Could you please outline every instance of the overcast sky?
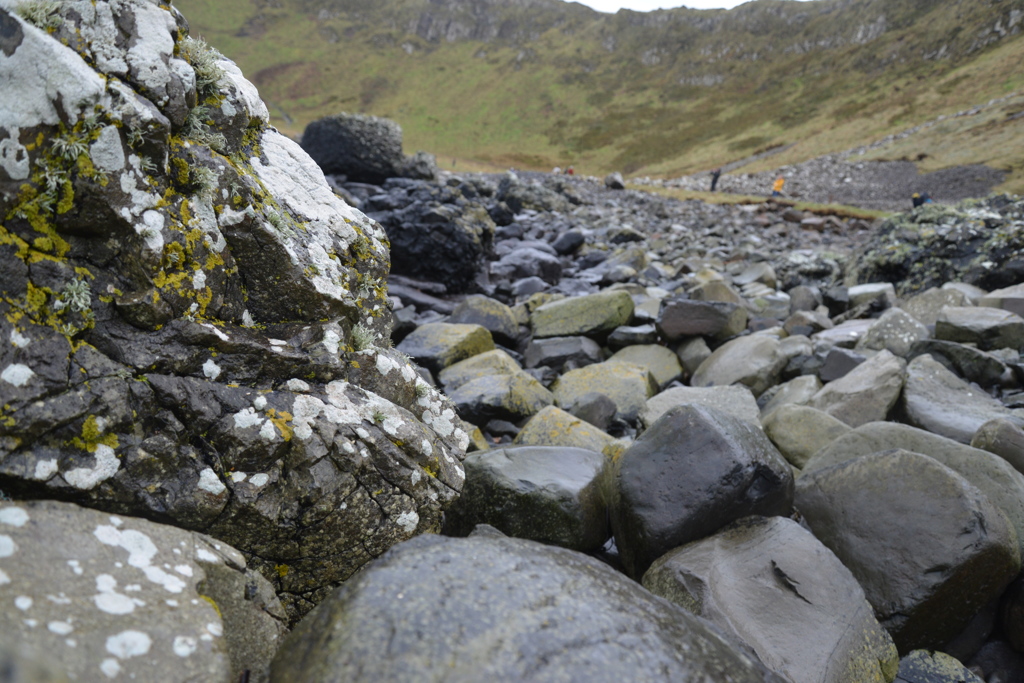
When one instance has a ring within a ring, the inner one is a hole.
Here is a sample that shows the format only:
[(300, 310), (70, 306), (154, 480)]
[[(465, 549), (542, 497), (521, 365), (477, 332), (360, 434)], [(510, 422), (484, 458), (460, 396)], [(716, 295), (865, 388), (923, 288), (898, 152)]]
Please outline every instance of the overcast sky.
[(731, 8), (750, 0), (685, 0), (681, 2), (677, 0), (573, 0), (599, 11), (615, 13), (619, 8), (626, 8), (637, 11), (648, 11), (658, 9), (669, 9), (684, 6), (697, 9)]

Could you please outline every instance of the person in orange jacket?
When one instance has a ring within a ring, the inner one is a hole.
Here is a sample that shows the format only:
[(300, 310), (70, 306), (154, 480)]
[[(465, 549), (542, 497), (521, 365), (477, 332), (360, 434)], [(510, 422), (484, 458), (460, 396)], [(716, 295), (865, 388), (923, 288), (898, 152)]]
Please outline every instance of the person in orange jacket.
[(780, 175), (775, 181), (773, 185), (772, 197), (776, 197), (781, 196), (782, 190), (785, 183), (785, 179)]

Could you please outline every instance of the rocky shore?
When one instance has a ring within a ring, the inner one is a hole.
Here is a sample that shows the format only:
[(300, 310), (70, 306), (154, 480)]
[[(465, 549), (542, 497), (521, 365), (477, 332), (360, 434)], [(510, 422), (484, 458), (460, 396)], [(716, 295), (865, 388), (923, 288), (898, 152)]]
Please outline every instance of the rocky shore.
[(232, 63), (189, 35), (187, 21), (172, 8), (134, 0), (109, 3), (34, 6), (20, 14), (0, 0), (0, 74), (15, 94), (0, 111), (0, 604), (0, 669), (15, 680), (254, 681), (620, 681), (1012, 681), (1024, 679), (1021, 559), (1024, 528), (1024, 200), (1005, 196), (921, 209), (876, 223), (802, 212), (776, 203), (721, 207), (612, 188), (601, 181), (540, 174), (433, 176), (428, 156), (403, 157), (395, 127), (357, 118), (376, 176), (340, 165), (324, 177), (313, 139), (298, 144), (274, 130), (255, 89)]

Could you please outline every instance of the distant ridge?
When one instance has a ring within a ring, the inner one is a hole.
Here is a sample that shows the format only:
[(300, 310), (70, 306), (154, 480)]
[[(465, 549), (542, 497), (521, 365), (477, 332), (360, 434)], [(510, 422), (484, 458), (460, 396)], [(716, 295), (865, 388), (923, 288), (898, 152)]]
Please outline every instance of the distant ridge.
[[(311, 120), (344, 110), (392, 117), (403, 126), (407, 145), (467, 163), (499, 168), (511, 165), (540, 169), (572, 163), (585, 172), (623, 171), (628, 175), (677, 176), (726, 164), (787, 144), (791, 148), (763, 163), (788, 163), (873, 142), (899, 130), (1024, 89), (1023, 0), (817, 0), (813, 2), (758, 0), (730, 10), (673, 9), (644, 13), (622, 10), (612, 16), (559, 0), (183, 0), (177, 3), (196, 32), (239, 64), (281, 116), (276, 125), (295, 134)], [(988, 129), (940, 140), (914, 154), (926, 172), (952, 163), (986, 163), (1009, 172), (1005, 188), (1024, 191), (1024, 162), (1016, 152), (1024, 138), (1024, 119), (1009, 111)]]

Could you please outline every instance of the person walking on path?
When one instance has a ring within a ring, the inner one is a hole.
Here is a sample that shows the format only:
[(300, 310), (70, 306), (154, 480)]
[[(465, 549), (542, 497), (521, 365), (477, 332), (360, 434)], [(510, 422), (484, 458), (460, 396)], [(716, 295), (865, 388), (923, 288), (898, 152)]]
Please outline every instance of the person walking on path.
[(710, 191), (715, 192), (718, 181), (720, 176), (722, 172), (722, 168), (715, 168), (711, 173), (711, 182)]
[(778, 176), (773, 185), (772, 197), (777, 197), (781, 196), (783, 187), (785, 183), (784, 177)]

